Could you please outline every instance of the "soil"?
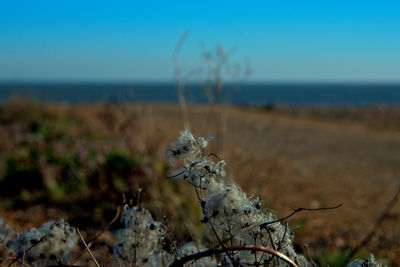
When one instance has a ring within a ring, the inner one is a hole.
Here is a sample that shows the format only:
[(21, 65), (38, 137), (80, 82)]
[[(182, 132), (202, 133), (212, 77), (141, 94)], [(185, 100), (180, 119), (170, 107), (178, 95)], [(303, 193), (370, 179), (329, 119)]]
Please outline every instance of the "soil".
[[(289, 219), (290, 224), (299, 228), (296, 232), (298, 244), (307, 244), (314, 252), (319, 249), (338, 250), (350, 249), (357, 245), (373, 228), (380, 217), (394, 197), (400, 186), (400, 130), (392, 125), (399, 125), (400, 114), (398, 109), (391, 113), (391, 127), (371, 127), (375, 120), (382, 122), (382, 117), (374, 118), (374, 109), (357, 110), (339, 118), (329, 119), (319, 116), (298, 115), (296, 111), (288, 112), (257, 110), (245, 108), (224, 107), (214, 108), (198, 106), (190, 108), (187, 114), (192, 132), (196, 135), (217, 137), (215, 143), (208, 148), (209, 153), (217, 151), (218, 156), (226, 160), (230, 176), (241, 186), (248, 195), (260, 196), (265, 205), (277, 212), (280, 218), (292, 212), (292, 208), (313, 208), (328, 207), (343, 203), (343, 207), (333, 210), (301, 212)], [(177, 138), (179, 130), (184, 127), (180, 110), (177, 106), (163, 105), (142, 105), (134, 107), (136, 116), (140, 118), (141, 132), (158, 131), (150, 135), (153, 140), (162, 139), (156, 143), (168, 144)], [(399, 225), (400, 203), (395, 204), (364, 249), (393, 259), (400, 253), (400, 229)], [(353, 115), (369, 113), (367, 120)], [(380, 116), (380, 112), (375, 113)]]
[[(155, 104), (105, 105), (52, 106), (58, 112), (66, 112), (82, 118), (86, 122), (128, 139), (143, 153), (162, 159), (164, 155), (164, 148), (178, 137), (179, 132), (189, 125), (195, 136), (213, 136), (217, 139), (207, 148), (207, 152), (213, 152), (226, 161), (229, 174), (244, 190), (250, 196), (260, 196), (266, 206), (275, 211), (280, 218), (292, 212), (292, 208), (318, 208), (334, 206), (343, 203), (341, 207), (333, 210), (313, 211), (303, 211), (290, 218), (289, 222), (296, 230), (296, 241), (301, 246), (307, 243), (313, 254), (322, 249), (331, 251), (350, 249), (357, 245), (371, 230), (399, 189), (400, 183), (400, 144), (399, 109), (384, 109), (389, 116), (382, 116), (382, 106), (375, 114), (373, 108), (355, 112), (341, 113), (341, 117), (329, 116), (329, 111), (323, 110), (323, 116), (315, 116), (315, 111), (312, 113), (294, 109), (288, 110), (269, 110), (234, 107), (191, 106), (183, 115), (178, 105)], [(385, 257), (392, 260), (400, 253), (400, 227), (398, 223), (400, 214), (400, 202), (395, 204), (363, 250), (373, 252), (379, 257)], [(22, 222), (12, 218), (19, 216), (2, 213), (7, 222)], [(391, 119), (387, 124), (380, 122)], [(359, 116), (367, 112), (369, 116)], [(32, 220), (26, 224), (31, 226)], [(374, 119), (380, 123), (374, 124)]]

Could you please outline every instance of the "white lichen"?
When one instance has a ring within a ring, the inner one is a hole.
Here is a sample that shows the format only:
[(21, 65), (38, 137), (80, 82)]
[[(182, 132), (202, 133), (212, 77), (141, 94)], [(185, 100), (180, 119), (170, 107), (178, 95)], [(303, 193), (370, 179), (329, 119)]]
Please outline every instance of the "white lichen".
[(172, 159), (183, 160), (186, 162), (190, 161), (193, 162), (197, 159), (202, 152), (201, 149), (207, 146), (208, 142), (214, 138), (212, 137), (205, 138), (201, 137), (195, 138), (187, 128), (186, 130), (182, 131), (178, 140), (178, 141), (174, 142), (168, 147), (166, 148), (165, 153), (166, 157), (169, 161), (172, 166), (174, 165)]
[(114, 257), (113, 262), (114, 266), (163, 266), (165, 262), (169, 261), (171, 257), (167, 253), (163, 251), (163, 247), (165, 238), (165, 230), (161, 227), (161, 223), (154, 221), (149, 211), (143, 208), (131, 207), (125, 206), (121, 219), (125, 226), (118, 234), (119, 240), (114, 246), (113, 251)]
[[(181, 134), (178, 141), (172, 143), (166, 150), (167, 155), (184, 165), (175, 177), (182, 178), (194, 187), (197, 192), (203, 211), (204, 217), (202, 221), (208, 225), (212, 243), (222, 246), (221, 242), (232, 245), (247, 245), (266, 246), (279, 251), (303, 266), (310, 265), (303, 256), (296, 253), (293, 246), (294, 235), (290, 229), (280, 223), (271, 224), (266, 227), (260, 227), (264, 223), (278, 219), (270, 210), (262, 208), (259, 198), (248, 198), (241, 188), (227, 176), (225, 169), (226, 163), (218, 159), (216, 163), (203, 155), (203, 149), (210, 138), (195, 137), (186, 129)], [(277, 260), (271, 256), (258, 257), (250, 251), (243, 251), (233, 253), (224, 257), (223, 263), (228, 265), (255, 263), (260, 264), (271, 262), (278, 264)]]
[(61, 220), (56, 222), (52, 221), (47, 222), (37, 229), (33, 228), (29, 231), (20, 233), (16, 235), (16, 239), (11, 242), (9, 242), (8, 249), (16, 258), (25, 259), (23, 260), (33, 266), (42, 266), (58, 264), (67, 264), (69, 255), (76, 245), (78, 238), (77, 234), (74, 228), (64, 221)]
[(8, 225), (4, 225), (4, 221), (3, 218), (0, 218), (0, 251), (4, 250), (8, 253), (9, 253), (8, 249), (12, 242), (16, 237), (17, 233), (10, 227)]
[(374, 254), (373, 256), (371, 253), (370, 258), (362, 259), (358, 259), (354, 260), (347, 265), (347, 267), (384, 267), (386, 266), (375, 259)]

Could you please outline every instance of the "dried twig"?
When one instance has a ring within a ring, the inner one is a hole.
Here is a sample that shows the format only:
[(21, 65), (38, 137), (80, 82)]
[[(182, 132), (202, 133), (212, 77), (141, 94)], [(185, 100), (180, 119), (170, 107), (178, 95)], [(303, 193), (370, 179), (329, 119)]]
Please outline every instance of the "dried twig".
[(368, 244), (368, 243), (372, 238), (375, 234), (377, 229), (379, 228), (382, 223), (386, 218), (391, 210), (398, 200), (400, 193), (400, 185), (397, 191), (391, 200), (388, 204), (385, 209), (381, 214), (379, 218), (370, 232), (359, 244), (352, 249), (349, 255), (349, 258), (353, 257), (355, 254), (357, 252), (362, 248)]
[[(219, 236), (218, 235), (212, 223), (210, 221), (209, 224), (213, 232), (213, 233), (218, 241), (219, 245), (223, 248), (221, 249), (226, 249), (226, 248), (223, 243)], [(234, 259), (232, 257), (229, 253), (229, 250), (225, 250), (227, 251), (224, 251), (232, 263), (232, 264), (234, 263)]]
[(164, 215), (163, 218), (164, 221), (167, 229), (167, 232), (166, 232), (169, 236), (171, 243), (172, 249), (171, 247), (172, 253), (176, 256), (178, 256), (179, 252), (177, 245), (177, 241), (175, 239), (172, 234), (172, 230), (171, 226), (168, 221), (167, 216)]
[[(268, 233), (269, 238), (271, 245), (273, 249), (273, 250), (278, 251), (276, 248), (275, 244), (271, 235), (271, 232), (269, 228), (267, 227), (265, 228)], [(278, 258), (277, 261), (277, 265), (280, 266), (280, 262)], [(274, 254), (271, 259), (272, 260), (275, 256)]]
[[(34, 247), (43, 241), (45, 241), (46, 237), (46, 235), (45, 235), (36, 242), (31, 246), (23, 252), (22, 256), (23, 258), (21, 262), (21, 265), (25, 264), (24, 263), (25, 254), (28, 252)], [(18, 261), (19, 263), (20, 261), (20, 259), (21, 255), (19, 255), (7, 266), (9, 267), (13, 264)]]
[(82, 241), (91, 257), (95, 263), (97, 267), (101, 267), (100, 266), (94, 256), (90, 250), (90, 249), (87, 245), (83, 238), (83, 237), (80, 232), (78, 228), (76, 228), (77, 231)]
[[(8, 258), (4, 258), (0, 259), (0, 264), (4, 262), (2, 261), (12, 261), (14, 262), (10, 264), (12, 264), (16, 262), (21, 263), (21, 266), (26, 266), (30, 267), (30, 265), (26, 263), (23, 263), (22, 260), (14, 257), (6, 257)], [(2, 266), (1, 264), (0, 266)], [(10, 266), (9, 264), (8, 266)]]
[(279, 252), (282, 248), (282, 245), (284, 241), (288, 231), (288, 222), (286, 222), (284, 234), (283, 234), (281, 239), (278, 245), (277, 251), (278, 250)]
[(218, 156), (217, 154), (210, 152), (212, 153), (210, 153), (205, 157), (208, 158), (212, 156), (214, 156), (217, 160), (221, 161), (221, 160)]
[(143, 188), (140, 188), (136, 191), (138, 191), (137, 198), (137, 209), (140, 210), (141, 208), (141, 201)]
[[(121, 206), (118, 206), (117, 208), (117, 212), (113, 219), (109, 222), (105, 228), (101, 231), (93, 238), (88, 242), (88, 247), (91, 248), (91, 247), (96, 240), (109, 229), (114, 222), (119, 218), (121, 211)], [(85, 252), (84, 249), (74, 260), (71, 264), (70, 266), (72, 266), (82, 257)]]
[(198, 252), (200, 252), (200, 248), (198, 243), (189, 227), (185, 222), (185, 226), (192, 240), (194, 245)]
[(328, 210), (335, 209), (340, 207), (344, 204), (342, 203), (341, 203), (337, 205), (336, 206), (319, 208), (301, 208), (293, 209), (293, 212), (290, 214), (280, 219), (279, 219), (261, 224), (260, 226), (261, 228), (265, 228), (268, 225), (283, 221), (287, 219), (297, 213), (301, 211), (313, 211)]
[(304, 245), (306, 252), (308, 258), (313, 267), (317, 267), (317, 265), (313, 260), (310, 254), (309, 249), (307, 244), (304, 244)]
[(226, 252), (239, 251), (258, 251), (268, 253), (276, 256), (284, 261), (293, 267), (299, 267), (296, 263), (285, 255), (279, 252), (267, 247), (257, 246), (234, 246), (218, 249), (211, 249), (197, 253), (192, 254), (184, 257), (177, 257), (174, 261), (169, 267), (183, 267), (186, 262), (198, 260), (202, 258), (207, 257)]
[(118, 206), (117, 208), (117, 212), (113, 219), (109, 222), (105, 228), (101, 231), (93, 238), (88, 242), (88, 247), (90, 247), (92, 246), (94, 241), (95, 241), (109, 229), (113, 223), (115, 223), (119, 217), (121, 212), (121, 206)]

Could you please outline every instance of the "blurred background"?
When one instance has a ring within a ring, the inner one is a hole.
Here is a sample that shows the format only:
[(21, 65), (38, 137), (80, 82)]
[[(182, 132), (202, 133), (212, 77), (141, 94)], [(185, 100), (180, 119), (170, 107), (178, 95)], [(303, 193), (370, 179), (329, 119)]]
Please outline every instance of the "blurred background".
[[(349, 253), (373, 230), (379, 217), (385, 217), (356, 255), (362, 256), (372, 252), (385, 262), (397, 266), (395, 260), (400, 250), (399, 205), (395, 196), (400, 183), (400, 31), (399, 1), (205, 1), (188, 3), (183, 1), (0, 1), (0, 217), (17, 230), (29, 229), (51, 219), (63, 218), (84, 229), (88, 237), (93, 236), (111, 221), (120, 205), (136, 195), (139, 188), (143, 188), (141, 200), (160, 222), (167, 214), (179, 243), (191, 240), (191, 231), (200, 239), (205, 237), (197, 200), (184, 183), (175, 183), (165, 178), (172, 171), (164, 156), (164, 150), (186, 126), (196, 135), (217, 137), (208, 149), (227, 161), (229, 174), (248, 194), (261, 196), (265, 207), (274, 210), (280, 218), (290, 213), (292, 207), (321, 207), (344, 203), (343, 207), (334, 211), (299, 214), (289, 220), (296, 233), (298, 250), (304, 252), (304, 244), (308, 244), (312, 256), (320, 265), (341, 266), (349, 259)], [(104, 253), (100, 245), (96, 254)], [(109, 246), (113, 240), (102, 240)], [(111, 229), (119, 228), (118, 220)]]

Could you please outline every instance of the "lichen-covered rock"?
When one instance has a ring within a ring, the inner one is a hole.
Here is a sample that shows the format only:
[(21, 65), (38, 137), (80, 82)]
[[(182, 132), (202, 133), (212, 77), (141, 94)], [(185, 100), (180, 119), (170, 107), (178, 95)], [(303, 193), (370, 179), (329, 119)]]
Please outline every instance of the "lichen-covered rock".
[(75, 229), (65, 222), (61, 220), (56, 222), (52, 221), (47, 222), (37, 229), (33, 228), (29, 231), (21, 233), (15, 235), (15, 239), (11, 242), (9, 242), (8, 251), (16, 257), (22, 258), (25, 251), (24, 261), (33, 266), (42, 266), (58, 264), (67, 264), (69, 255), (76, 245), (77, 244), (78, 236)]
[(143, 208), (131, 207), (125, 206), (125, 209), (122, 214), (121, 219), (125, 226), (125, 228), (119, 231), (118, 236), (119, 241), (113, 246), (113, 253), (114, 257), (113, 262), (114, 266), (163, 266), (170, 260), (171, 256), (162, 249), (165, 238), (165, 230), (161, 227), (161, 223), (154, 221), (149, 211)]
[(387, 265), (384, 265), (375, 259), (375, 258), (371, 253), (370, 258), (363, 259), (357, 259), (351, 262), (346, 266), (348, 267), (384, 267)]

